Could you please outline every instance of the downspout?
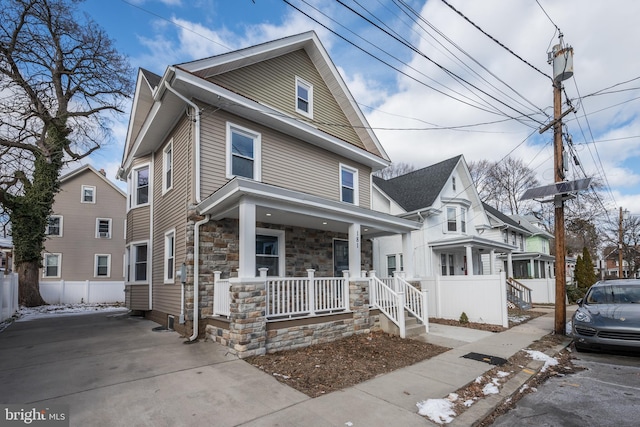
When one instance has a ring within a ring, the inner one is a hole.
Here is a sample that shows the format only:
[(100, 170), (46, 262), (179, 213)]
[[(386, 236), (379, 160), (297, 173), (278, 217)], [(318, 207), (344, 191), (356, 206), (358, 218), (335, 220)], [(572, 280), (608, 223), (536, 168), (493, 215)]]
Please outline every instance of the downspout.
[(200, 187), (201, 186), (200, 181), (200, 132), (201, 126), (200, 122), (201, 112), (200, 108), (193, 102), (185, 97), (173, 88), (170, 85), (166, 80), (164, 84), (167, 89), (193, 108), (195, 113), (193, 120), (195, 124), (195, 133), (194, 137), (195, 153), (195, 201), (197, 205), (201, 202)]
[(192, 343), (197, 339), (199, 331), (199, 292), (199, 244), (200, 226), (205, 223), (209, 222), (211, 216), (206, 215), (204, 219), (196, 222), (194, 228), (194, 266), (193, 289), (194, 294), (193, 299), (194, 306), (193, 319), (193, 333), (185, 343)]

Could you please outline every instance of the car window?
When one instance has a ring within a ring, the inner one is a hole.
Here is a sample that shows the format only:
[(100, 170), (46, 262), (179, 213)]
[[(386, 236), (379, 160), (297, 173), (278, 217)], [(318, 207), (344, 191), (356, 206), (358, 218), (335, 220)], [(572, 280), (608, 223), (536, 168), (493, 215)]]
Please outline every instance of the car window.
[(585, 298), (586, 304), (631, 304), (636, 303), (640, 304), (640, 286), (610, 285), (612, 286), (603, 286), (595, 288), (592, 288)]

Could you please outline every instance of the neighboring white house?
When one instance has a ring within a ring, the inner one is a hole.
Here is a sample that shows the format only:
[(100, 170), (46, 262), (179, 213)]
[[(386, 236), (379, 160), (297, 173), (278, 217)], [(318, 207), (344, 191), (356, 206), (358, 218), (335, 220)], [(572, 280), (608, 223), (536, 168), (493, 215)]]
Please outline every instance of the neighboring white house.
[[(503, 269), (493, 261), (483, 265), (482, 258), (485, 254), (495, 261), (497, 254), (509, 255), (518, 249), (517, 244), (492, 238), (491, 234), (492, 226), (472, 180), (463, 155), (455, 157), (413, 172), (387, 180), (377, 177), (373, 177), (372, 203), (374, 209), (409, 219), (417, 220), (422, 224), (421, 229), (412, 233), (410, 252), (405, 246), (408, 240), (399, 235), (374, 238), (374, 266), (380, 277), (389, 277), (396, 271), (403, 271), (407, 277), (422, 277), (496, 274)], [(412, 254), (411, 259), (406, 259), (402, 252)]]

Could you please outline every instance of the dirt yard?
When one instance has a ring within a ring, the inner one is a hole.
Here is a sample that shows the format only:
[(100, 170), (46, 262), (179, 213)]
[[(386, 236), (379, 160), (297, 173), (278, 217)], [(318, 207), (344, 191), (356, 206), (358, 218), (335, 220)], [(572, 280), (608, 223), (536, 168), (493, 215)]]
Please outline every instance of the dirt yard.
[[(447, 348), (408, 339), (404, 339), (381, 332), (357, 335), (333, 342), (293, 350), (247, 358), (246, 361), (272, 375), (280, 381), (312, 397), (349, 387), (374, 377), (433, 357), (448, 350)], [(438, 323), (499, 332), (506, 329), (499, 326), (475, 323), (462, 324), (458, 321), (438, 319), (429, 319), (434, 323)], [(510, 311), (509, 316), (517, 321), (510, 323), (510, 327), (527, 321), (546, 313), (531, 311)]]

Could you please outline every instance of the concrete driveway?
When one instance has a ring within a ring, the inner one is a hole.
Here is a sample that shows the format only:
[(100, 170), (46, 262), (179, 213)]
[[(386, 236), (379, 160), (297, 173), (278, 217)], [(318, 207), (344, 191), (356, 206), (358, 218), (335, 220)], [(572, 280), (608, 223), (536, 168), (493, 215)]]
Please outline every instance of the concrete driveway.
[(111, 311), (97, 314), (68, 315), (14, 323), (0, 334), (0, 404), (69, 404), (70, 426), (180, 426), (203, 425), (228, 426), (247, 423), (309, 399), (307, 396), (281, 384), (277, 380), (246, 363), (228, 354), (225, 347), (207, 341), (186, 345), (176, 332), (152, 332), (157, 323)]

